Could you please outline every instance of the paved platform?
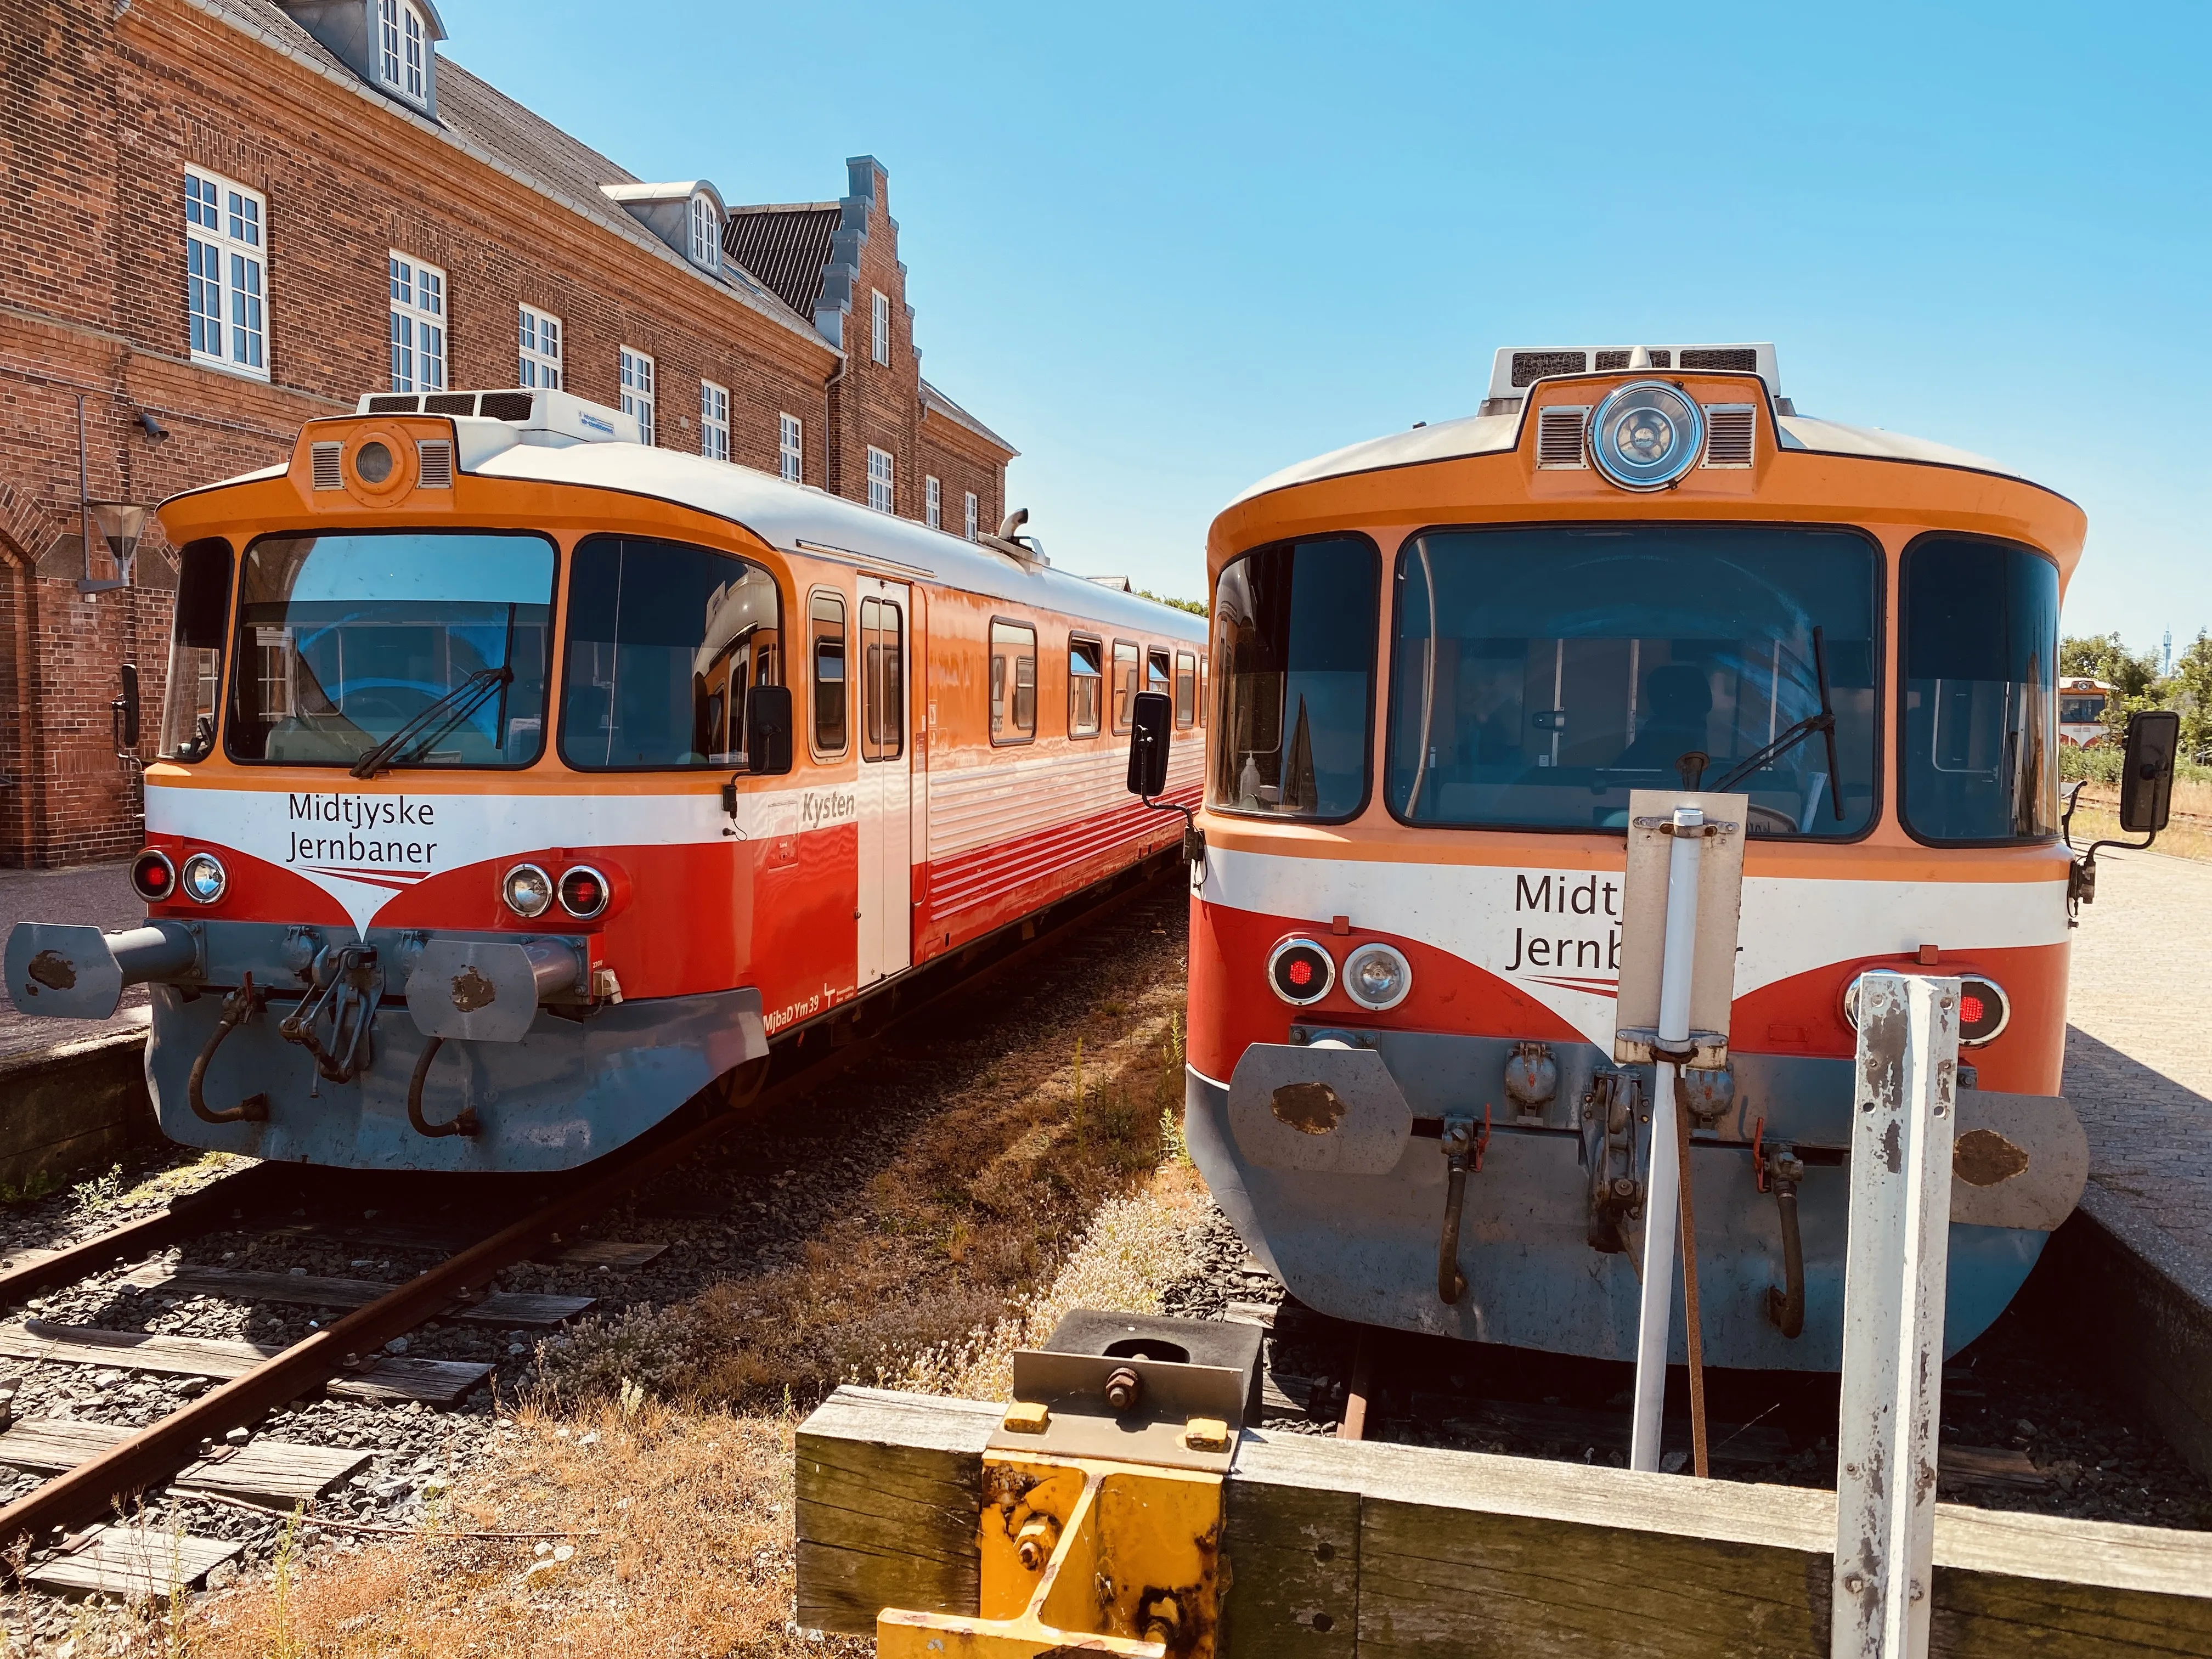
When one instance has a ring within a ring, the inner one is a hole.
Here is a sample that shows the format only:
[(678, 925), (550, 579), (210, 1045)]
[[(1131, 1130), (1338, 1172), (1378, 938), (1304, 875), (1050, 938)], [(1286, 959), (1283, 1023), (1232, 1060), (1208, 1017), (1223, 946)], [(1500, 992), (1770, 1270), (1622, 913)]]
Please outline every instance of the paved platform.
[[(145, 906), (130, 889), (125, 860), (49, 871), (0, 870), (0, 940), (16, 921), (92, 923), (111, 930), (138, 925), (145, 917)], [(147, 1024), (147, 995), (143, 987), (127, 990), (118, 1014), (107, 1022), (59, 1021), (20, 1016), (4, 998), (0, 998), (0, 1055), (21, 1053)]]
[(2099, 855), (2099, 898), (2083, 909), (2074, 939), (2064, 1087), (2090, 1137), (2092, 1170), (2081, 1207), (2119, 1240), (2212, 1310), (2212, 862), (2107, 851)]

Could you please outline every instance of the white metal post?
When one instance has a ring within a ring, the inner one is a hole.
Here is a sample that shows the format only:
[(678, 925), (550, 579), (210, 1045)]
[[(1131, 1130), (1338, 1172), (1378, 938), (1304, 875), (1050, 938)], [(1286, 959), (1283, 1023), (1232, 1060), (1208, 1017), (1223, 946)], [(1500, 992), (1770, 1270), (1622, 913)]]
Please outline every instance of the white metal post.
[[(1655, 1471), (1659, 1468), (1679, 1218), (1679, 1177), (1675, 1091), (1678, 1062), (1661, 1058), (1656, 1067), (1644, 1207), (1643, 1269), (1630, 1463), (1632, 1468)], [(1669, 851), (1665, 929), (1657, 1032), (1662, 1044), (1680, 1046), (1689, 1039), (1705, 816), (1698, 806), (1678, 806), (1672, 814), (1674, 833)]]
[(1924, 1659), (1928, 1647), (1958, 1047), (1959, 980), (1875, 972), (1861, 977), (1844, 1302), (1831, 1655), (1836, 1659)]

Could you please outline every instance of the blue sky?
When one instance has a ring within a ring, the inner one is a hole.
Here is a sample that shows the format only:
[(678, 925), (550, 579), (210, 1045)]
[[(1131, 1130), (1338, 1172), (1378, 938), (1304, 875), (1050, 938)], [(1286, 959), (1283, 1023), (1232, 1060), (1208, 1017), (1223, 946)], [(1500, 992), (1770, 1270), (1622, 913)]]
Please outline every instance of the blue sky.
[(2212, 8), (2006, 6), (924, 6), (587, 5), (564, 0), (444, 0), (450, 55), (647, 179), (711, 176), (732, 203), (841, 195), (846, 155), (872, 152), (888, 168), (926, 374), (1020, 447), (1009, 486), (1059, 566), (1196, 596), (1206, 524), (1245, 483), (1291, 461), (1388, 430), (1474, 411), (1495, 346), (1674, 339), (1775, 341), (1784, 387), (1803, 412), (1920, 434), (1993, 456), (2082, 502), (2092, 520), (2088, 556), (2068, 599), (2069, 631), (2120, 631), (2138, 648), (2212, 628), (2212, 129), (2200, 76), (2212, 46)]

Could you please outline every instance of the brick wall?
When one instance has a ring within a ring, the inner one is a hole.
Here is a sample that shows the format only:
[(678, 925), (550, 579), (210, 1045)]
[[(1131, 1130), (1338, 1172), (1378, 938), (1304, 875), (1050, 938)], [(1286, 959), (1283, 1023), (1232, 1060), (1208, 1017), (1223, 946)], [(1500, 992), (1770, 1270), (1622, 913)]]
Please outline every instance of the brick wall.
[[(781, 412), (805, 423), (804, 478), (865, 501), (870, 442), (897, 456), (897, 512), (920, 519), (925, 471), (945, 478), (948, 526), (957, 529), (957, 491), (983, 483), (985, 528), (995, 526), (1001, 469), (988, 446), (927, 444), (903, 279), (880, 167), (842, 382), (838, 352), (809, 328), (787, 326), (182, 0), (12, 0), (0, 41), (0, 192), (11, 227), (11, 260), (0, 272), (0, 865), (58, 864), (127, 851), (138, 836), (130, 769), (112, 756), (108, 711), (120, 662), (137, 661), (143, 678), (149, 756), (157, 733), (173, 573), (159, 529), (149, 520), (135, 589), (79, 596), (77, 397), (84, 398), (86, 470), (91, 497), (144, 503), (283, 458), (301, 421), (350, 408), (360, 392), (389, 384), (386, 254), (396, 248), (447, 273), (447, 385), (460, 387), (514, 385), (519, 302), (562, 319), (564, 385), (586, 399), (619, 403), (617, 352), (625, 345), (655, 357), (659, 443), (697, 450), (702, 378), (729, 389), (732, 459), (774, 471)], [(267, 382), (189, 361), (182, 179), (192, 163), (266, 197)], [(889, 368), (869, 354), (869, 289), (890, 295), (895, 341)], [(94, 576), (115, 574), (94, 531)], [(167, 431), (148, 436), (140, 410)]]

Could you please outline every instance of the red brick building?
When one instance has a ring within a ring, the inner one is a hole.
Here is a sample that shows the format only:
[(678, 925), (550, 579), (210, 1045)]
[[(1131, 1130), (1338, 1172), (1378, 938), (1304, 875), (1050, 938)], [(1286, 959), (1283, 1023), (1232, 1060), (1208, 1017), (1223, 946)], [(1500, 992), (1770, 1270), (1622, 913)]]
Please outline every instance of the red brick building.
[(730, 209), (713, 180), (641, 181), (439, 55), (445, 27), (432, 0), (11, 0), (0, 46), (9, 94), (0, 112), (13, 256), (0, 275), (0, 866), (52, 865), (121, 853), (137, 842), (131, 767), (114, 755), (108, 706), (125, 661), (144, 676), (149, 734), (155, 728), (174, 575), (170, 552), (149, 520), (126, 581), (88, 501), (150, 506), (175, 492), (283, 459), (302, 421), (352, 407), (362, 392), (551, 384), (638, 412), (656, 441), (782, 475), (961, 533), (997, 527), (1012, 447), (922, 379), (884, 170), (871, 156), (848, 161), (848, 195), (833, 202)]

